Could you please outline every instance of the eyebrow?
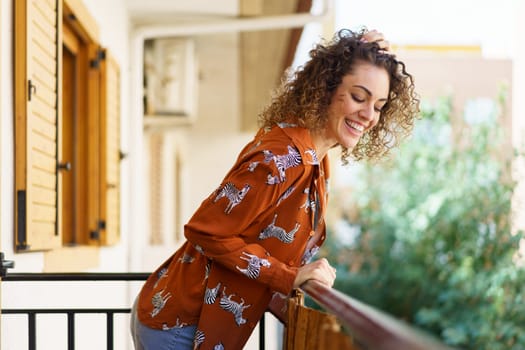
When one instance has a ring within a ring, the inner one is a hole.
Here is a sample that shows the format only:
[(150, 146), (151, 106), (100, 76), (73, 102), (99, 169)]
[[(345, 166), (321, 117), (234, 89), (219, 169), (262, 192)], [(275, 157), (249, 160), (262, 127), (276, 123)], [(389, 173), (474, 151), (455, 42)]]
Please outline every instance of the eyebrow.
[[(361, 85), (353, 85), (353, 87), (355, 87), (359, 88), (363, 90), (370, 96), (372, 96), (372, 92), (368, 89), (365, 87)], [(386, 101), (389, 99), (385, 98), (381, 98), (377, 100), (381, 101)]]

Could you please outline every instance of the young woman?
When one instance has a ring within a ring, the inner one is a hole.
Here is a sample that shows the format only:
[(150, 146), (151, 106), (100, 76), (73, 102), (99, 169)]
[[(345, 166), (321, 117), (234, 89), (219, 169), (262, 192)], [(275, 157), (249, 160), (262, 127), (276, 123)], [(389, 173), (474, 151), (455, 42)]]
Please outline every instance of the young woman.
[(389, 45), (380, 32), (340, 30), (331, 42), (317, 45), (310, 53), (311, 59), (283, 83), (276, 96), (260, 116), (261, 128), (250, 143), (246, 145), (218, 188), (204, 201), (185, 226), (186, 242), (149, 277), (142, 289), (132, 313), (132, 330), (136, 349), (241, 349), (269, 305), (274, 293), (288, 294), (307, 280), (315, 279), (331, 288), (336, 272), (325, 259), (309, 262), (326, 239), (324, 217), (328, 190), (329, 168), (327, 152), (334, 147), (340, 147), (342, 161), (379, 158), (384, 155), (411, 131), (419, 107), (412, 76), (406, 72), (404, 64), (389, 52)]

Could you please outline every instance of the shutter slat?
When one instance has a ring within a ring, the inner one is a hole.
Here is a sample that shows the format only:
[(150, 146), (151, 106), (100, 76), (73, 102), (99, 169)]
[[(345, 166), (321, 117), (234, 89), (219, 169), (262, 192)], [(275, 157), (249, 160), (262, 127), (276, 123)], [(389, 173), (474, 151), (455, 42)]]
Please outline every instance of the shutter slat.
[(36, 158), (42, 154), (52, 157), (56, 158), (56, 139), (52, 138), (52, 135), (42, 135), (32, 130), (30, 137), (33, 139), (32, 150), (35, 154)]
[[(54, 69), (52, 65), (56, 64), (56, 54), (50, 50), (55, 50), (55, 46), (47, 43), (50, 47), (46, 47), (42, 45), (38, 44), (32, 45), (32, 50), (31, 54), (32, 54), (31, 58), (32, 64), (39, 64), (50, 72), (54, 75), (56, 75), (56, 66)], [(48, 86), (54, 86), (55, 81), (50, 81)]]
[[(45, 0), (45, 2), (52, 10), (56, 10), (56, 0)], [(39, 0), (34, 0), (37, 1), (41, 1)]]
[[(56, 197), (52, 195), (55, 193), (56, 189), (50, 189), (37, 186), (34, 185), (32, 188), (33, 194), (32, 199), (32, 203), (36, 205), (50, 205), (52, 206), (56, 205)], [(55, 217), (49, 217), (45, 219), (49, 222), (55, 222)]]
[(34, 217), (35, 221), (40, 222), (45, 222), (51, 217), (56, 217), (56, 207), (53, 205), (47, 205), (35, 204), (34, 207)]
[(38, 98), (52, 107), (55, 108), (56, 104), (56, 86), (49, 86), (50, 82), (55, 81), (55, 73), (51, 74), (49, 71), (42, 69), (42, 65), (35, 61), (33, 68), (33, 81), (32, 81), (36, 88), (36, 92), (33, 94), (32, 98)]
[(32, 168), (33, 169), (38, 169), (50, 173), (54, 174), (56, 171), (56, 158), (52, 155), (39, 154), (35, 157), (33, 157)]
[(32, 230), (30, 234), (35, 237), (33, 243), (31, 247), (38, 246), (45, 246), (49, 244), (44, 237), (55, 237), (55, 222), (47, 222), (35, 221), (32, 225)]
[(32, 130), (42, 135), (44, 135), (48, 138), (55, 141), (56, 139), (56, 124), (50, 122), (36, 115), (31, 126)]
[(51, 0), (46, 2), (44, 2), (40, 0), (33, 0), (33, 4), (38, 13), (39, 13), (48, 21), (49, 21), (53, 28), (57, 27), (56, 26), (56, 17), (54, 14), (56, 10), (56, 2), (55, 0)]
[[(44, 32), (37, 28), (33, 31), (32, 42), (39, 50), (34, 59), (38, 62), (41, 62), (42, 67), (55, 77), (57, 68), (55, 65), (47, 65), (52, 61), (56, 61), (56, 44), (54, 38), (50, 33)], [(45, 57), (38, 57), (38, 53), (39, 54)]]
[[(51, 8), (44, 3), (40, 1), (32, 1), (32, 20), (33, 24), (43, 31), (45, 33), (49, 33), (49, 36), (53, 38), (56, 36), (57, 20), (56, 15), (56, 11)], [(52, 40), (53, 42), (56, 40)]]
[(55, 190), (56, 188), (56, 178), (53, 173), (37, 168), (33, 168), (33, 176), (35, 180), (35, 183), (37, 183), (41, 186), (48, 189)]
[(48, 121), (49, 122), (55, 125), (56, 125), (56, 119), (57, 121), (56, 112), (56, 108), (46, 103), (40, 98), (34, 98), (31, 103), (33, 107), (34, 116)]

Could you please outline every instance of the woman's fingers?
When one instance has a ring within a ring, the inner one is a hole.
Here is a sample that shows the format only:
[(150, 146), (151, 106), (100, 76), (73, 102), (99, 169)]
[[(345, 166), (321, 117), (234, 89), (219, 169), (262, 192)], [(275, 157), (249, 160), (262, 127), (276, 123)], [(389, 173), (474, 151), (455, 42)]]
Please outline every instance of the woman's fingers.
[(312, 279), (316, 280), (325, 285), (331, 288), (333, 284), (336, 277), (336, 270), (329, 264), (327, 260), (324, 258), (305, 265), (299, 268), (298, 273), (294, 282), (294, 287), (298, 287), (308, 280)]
[(374, 29), (363, 34), (363, 40), (367, 42), (373, 42), (377, 43), (380, 49), (386, 51), (390, 51), (390, 43), (389, 41), (385, 39), (384, 35), (380, 32)]

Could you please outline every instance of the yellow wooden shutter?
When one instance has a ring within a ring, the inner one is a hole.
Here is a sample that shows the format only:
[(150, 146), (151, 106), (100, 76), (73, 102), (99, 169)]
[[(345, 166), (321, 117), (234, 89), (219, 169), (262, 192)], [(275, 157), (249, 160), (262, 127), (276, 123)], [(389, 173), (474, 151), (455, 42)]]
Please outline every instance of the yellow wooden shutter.
[(119, 241), (120, 231), (120, 76), (119, 67), (116, 61), (107, 50), (103, 50), (101, 65), (101, 86), (100, 91), (101, 119), (100, 123), (101, 127), (101, 176), (100, 189), (101, 201), (100, 205), (101, 211), (100, 217), (104, 228), (101, 232), (101, 244), (114, 244)]
[(45, 250), (61, 245), (61, 240), (57, 230), (57, 189), (58, 185), (57, 168), (57, 122), (60, 111), (59, 86), (60, 76), (59, 60), (62, 48), (60, 34), (62, 12), (61, 1), (50, 0), (46, 1), (16, 0), (15, 5), (15, 163), (15, 183), (16, 227), (15, 240), (17, 250)]

